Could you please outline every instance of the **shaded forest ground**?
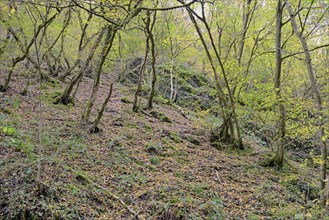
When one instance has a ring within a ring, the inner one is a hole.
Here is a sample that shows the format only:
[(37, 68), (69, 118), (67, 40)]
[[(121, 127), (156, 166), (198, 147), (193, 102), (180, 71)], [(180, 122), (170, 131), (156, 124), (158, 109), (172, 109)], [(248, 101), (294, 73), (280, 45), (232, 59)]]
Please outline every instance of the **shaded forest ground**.
[[(89, 97), (93, 80), (85, 77), (77, 94), (74, 106), (52, 105), (53, 98), (63, 89), (61, 83), (55, 81), (41, 85), (41, 97), (38, 83), (34, 83), (26, 97), (19, 95), (23, 84), (22, 78), (15, 78), (9, 91), (1, 94), (0, 101), (1, 106), (0, 119), (1, 132), (0, 157), (0, 219), (28, 219), (33, 217), (43, 219), (132, 219), (132, 214), (108, 193), (114, 193), (133, 210), (138, 212), (139, 219), (291, 219), (300, 217), (302, 213), (310, 213), (313, 207), (310, 201), (317, 198), (316, 185), (316, 171), (312, 171), (289, 159), (283, 171), (279, 172), (272, 168), (262, 165), (272, 154), (270, 149), (256, 144), (250, 135), (243, 138), (248, 150), (238, 151), (224, 147), (217, 149), (209, 144), (209, 132), (193, 117), (187, 119), (173, 106), (157, 103), (154, 110), (160, 117), (154, 118), (151, 112), (132, 113), (132, 90), (128, 87), (114, 83), (114, 91), (101, 122), (101, 133), (91, 134), (78, 126), (83, 104)], [(107, 94), (110, 77), (103, 77), (99, 100), (99, 104)], [(40, 115), (39, 97), (42, 103)], [(316, 217), (309, 214), (310, 219)]]

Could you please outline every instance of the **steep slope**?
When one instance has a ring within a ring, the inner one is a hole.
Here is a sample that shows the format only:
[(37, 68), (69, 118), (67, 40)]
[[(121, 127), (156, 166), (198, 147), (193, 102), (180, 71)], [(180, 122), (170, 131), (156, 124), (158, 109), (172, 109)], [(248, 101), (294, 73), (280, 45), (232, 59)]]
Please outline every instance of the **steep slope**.
[[(269, 149), (257, 145), (249, 137), (244, 138), (249, 148), (245, 151), (233, 151), (228, 148), (216, 149), (210, 145), (208, 131), (193, 117), (188, 119), (172, 106), (156, 104), (153, 112), (145, 111), (136, 114), (132, 112), (132, 104), (128, 102), (132, 96), (130, 88), (118, 84), (114, 84), (114, 92), (101, 122), (101, 133), (91, 134), (79, 127), (80, 112), (91, 91), (92, 79), (85, 78), (77, 94), (75, 106), (52, 105), (52, 99), (61, 89), (62, 84), (55, 81), (42, 86), (41, 95), (37, 84), (33, 85), (27, 96), (19, 96), (21, 82), (17, 78), (10, 92), (1, 94), (0, 124), (1, 128), (0, 163), (1, 185), (0, 196), (0, 219), (130, 219), (134, 218), (145, 219), (257, 219), (294, 218), (305, 211), (303, 191), (312, 187), (313, 173), (292, 162), (280, 173), (271, 168), (262, 166), (262, 161), (271, 153)], [(106, 95), (111, 78), (106, 76), (102, 80), (100, 95), (97, 101), (98, 106)], [(307, 196), (311, 199), (315, 199), (315, 192), (311, 191)], [(42, 106), (39, 105), (39, 97), (42, 101)]]

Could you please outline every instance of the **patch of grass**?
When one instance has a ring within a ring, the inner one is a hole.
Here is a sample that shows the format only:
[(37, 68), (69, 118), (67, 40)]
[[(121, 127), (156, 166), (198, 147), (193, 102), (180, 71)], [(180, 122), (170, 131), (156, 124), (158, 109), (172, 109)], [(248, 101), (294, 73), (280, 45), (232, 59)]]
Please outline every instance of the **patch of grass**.
[(144, 128), (146, 131), (150, 133), (154, 131), (153, 130), (151, 126), (147, 125), (145, 125)]
[(209, 188), (209, 185), (207, 183), (203, 183), (197, 184), (192, 183), (188, 185), (190, 186), (188, 187), (190, 187), (192, 192), (196, 194), (198, 196), (203, 198), (207, 196), (206, 193), (206, 192)]
[(164, 148), (162, 144), (160, 143), (149, 143), (145, 144), (144, 148), (148, 153), (153, 154), (160, 155), (162, 152)]
[(179, 134), (173, 131), (170, 131), (169, 136), (175, 143), (181, 143), (182, 141), (182, 140)]
[(164, 104), (170, 104), (170, 101), (164, 97), (159, 95), (158, 95), (154, 97), (154, 102)]
[(130, 128), (132, 128), (137, 129), (138, 127), (139, 126), (135, 123), (131, 122), (127, 122), (125, 125), (125, 127)]
[(3, 146), (6, 147), (13, 147), (18, 151), (20, 151), (27, 155), (29, 159), (34, 160), (35, 156), (33, 152), (34, 146), (32, 139), (32, 135), (27, 132), (22, 132), (13, 127), (9, 126), (2, 126), (4, 127), (0, 127), (0, 135), (2, 134), (6, 136), (3, 140)]
[(41, 89), (42, 89), (55, 88), (59, 89), (61, 88), (61, 84), (59, 80), (55, 78), (49, 78), (48, 80), (43, 83), (42, 82)]
[(175, 145), (171, 143), (170, 142), (168, 139), (169, 138), (164, 138), (163, 141), (167, 146), (173, 150), (177, 151), (177, 149), (176, 145)]
[(172, 123), (172, 120), (167, 116), (163, 113), (161, 112), (151, 111), (150, 114), (154, 117), (164, 122), (171, 123)]
[(113, 150), (116, 148), (117, 149), (122, 147), (122, 141), (127, 137), (121, 135), (114, 137), (112, 140), (107, 143), (107, 147)]
[(122, 97), (121, 99), (121, 103), (122, 102), (127, 104), (132, 102), (126, 97)]
[(186, 152), (180, 151), (176, 151), (173, 155), (178, 163), (183, 164), (187, 164), (189, 162), (188, 155)]
[(215, 197), (200, 206), (199, 205), (199, 210), (200, 210), (205, 213), (206, 216), (211, 220), (224, 219), (223, 213), (224, 203), (221, 198)]
[(68, 188), (73, 195), (78, 195), (80, 192), (79, 188), (72, 184), (68, 184), (68, 186), (67, 184)]
[(150, 159), (150, 163), (153, 165), (157, 165), (159, 162), (159, 158), (155, 156), (151, 156)]
[(6, 126), (2, 126), (4, 127), (0, 127), (0, 134), (2, 134), (6, 136), (15, 136), (17, 135), (17, 131), (14, 127)]
[[(130, 187), (137, 184), (137, 185), (141, 185), (146, 183), (147, 182), (147, 178), (145, 176), (134, 173), (130, 174), (125, 174), (121, 175), (118, 177), (119, 183), (119, 185), (127, 187)], [(124, 188), (123, 190), (125, 190)]]
[(21, 102), (18, 97), (15, 97), (13, 100), (12, 104), (12, 108), (15, 109), (17, 109), (20, 105)]
[[(61, 96), (62, 92), (60, 91), (50, 91), (48, 92), (43, 92), (41, 97), (42, 101), (43, 101), (49, 104), (53, 104), (56, 99)], [(62, 105), (57, 105), (60, 106)]]

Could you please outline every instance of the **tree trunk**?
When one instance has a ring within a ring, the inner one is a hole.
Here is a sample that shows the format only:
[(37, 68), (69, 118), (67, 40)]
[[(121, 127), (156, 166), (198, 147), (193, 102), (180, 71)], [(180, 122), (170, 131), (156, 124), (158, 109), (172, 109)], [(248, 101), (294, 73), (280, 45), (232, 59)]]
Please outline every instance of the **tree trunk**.
[[(81, 32), (80, 39), (78, 49), (78, 53), (77, 58), (73, 66), (70, 67), (69, 64), (67, 70), (64, 74), (59, 77), (60, 79), (60, 80), (64, 81), (65, 78), (71, 74), (74, 69), (78, 66), (81, 70), (80, 63), (81, 65), (81, 58), (84, 47), (83, 48), (83, 43), (85, 39), (86, 35), (87, 32), (86, 32), (91, 20), (93, 16), (92, 13), (89, 13), (89, 15), (85, 24), (82, 29), (82, 34)], [(66, 59), (67, 65), (68, 63)], [(98, 45), (97, 46), (98, 48)]]
[[(222, 116), (224, 123), (221, 128), (226, 128), (226, 126), (229, 126), (231, 134), (231, 136), (222, 137), (219, 139), (226, 140), (233, 140), (234, 146), (237, 145), (240, 150), (244, 148), (240, 131), (238, 120), (235, 109), (235, 105), (234, 101), (224, 67), (213, 39), (209, 26), (205, 19), (204, 12), (204, 5), (202, 5), (202, 12), (203, 16), (202, 18), (198, 17), (204, 24), (210, 39), (210, 42), (214, 51), (225, 81), (225, 85), (228, 91), (229, 95), (229, 101), (226, 101), (226, 96), (221, 85), (220, 81), (220, 77), (217, 71), (214, 63), (213, 58), (209, 50), (206, 42), (196, 20), (195, 19), (193, 13), (196, 13), (192, 9), (188, 7), (186, 8), (189, 14), (189, 16), (195, 28), (204, 47), (207, 56), (212, 68), (215, 78), (217, 90), (219, 94), (219, 99), (222, 104)], [(237, 138), (235, 138), (233, 120), (235, 123), (237, 134)], [(228, 132), (220, 132), (220, 134), (225, 134)]]
[[(145, 32), (146, 38), (146, 46), (144, 58), (142, 65), (139, 72), (139, 78), (136, 90), (134, 96), (133, 106), (133, 110), (134, 112), (138, 112), (139, 106), (138, 99), (138, 95), (141, 91), (143, 77), (146, 64), (148, 56), (148, 55), (150, 48), (149, 44), (150, 42), (150, 36), (146, 33)], [(150, 23), (150, 17), (148, 16), (146, 20), (146, 27), (149, 27)]]
[[(34, 34), (33, 38), (32, 38), (27, 46), (23, 52), (23, 55), (15, 58), (12, 60), (12, 64), (10, 68), (9, 72), (5, 81), (4, 85), (0, 85), (0, 91), (3, 92), (7, 91), (10, 83), (13, 72), (13, 70), (18, 63), (24, 60), (28, 57), (29, 53), (31, 48), (34, 44), (42, 29), (46, 27), (57, 17), (58, 13), (55, 13), (54, 15), (47, 20), (42, 24), (37, 27)], [(46, 77), (42, 76), (43, 79)]]
[(324, 129), (324, 122), (323, 105), (320, 91), (316, 81), (312, 63), (310, 52), (308, 48), (308, 45), (305, 38), (302, 33), (299, 29), (296, 22), (294, 13), (288, 0), (285, 0), (290, 17), (292, 26), (294, 30), (294, 32), (297, 36), (302, 45), (304, 51), (308, 73), (313, 92), (314, 95), (319, 117), (318, 116), (319, 134), (319, 141), (321, 144), (321, 150), (322, 160), (321, 167), (320, 190), (320, 199), (322, 207), (326, 207), (326, 192), (325, 192), (327, 177), (327, 152), (326, 139)]
[[(147, 33), (149, 37), (151, 44), (151, 48), (152, 62), (151, 67), (152, 65), (152, 74), (151, 89), (149, 94), (147, 106), (146, 108), (150, 110), (153, 109), (153, 99), (155, 95), (155, 85), (157, 78), (155, 66), (156, 62), (155, 42), (154, 36), (152, 32), (153, 31), (156, 19), (156, 12), (154, 12), (153, 16), (153, 20), (151, 26), (146, 28), (148, 29)], [(147, 15), (150, 16), (150, 14)]]
[(110, 83), (110, 86), (108, 95), (104, 101), (102, 106), (99, 112), (98, 113), (97, 117), (96, 117), (90, 130), (91, 133), (97, 133), (99, 130), (98, 126), (100, 121), (102, 117), (107, 104), (108, 103), (110, 98), (111, 98), (113, 87), (113, 83)]
[(282, 49), (281, 43), (282, 21), (282, 11), (283, 9), (281, 0), (278, 0), (277, 8), (276, 13), (276, 64), (275, 85), (275, 89), (276, 99), (278, 107), (278, 112), (279, 116), (278, 121), (278, 142), (276, 155), (274, 159), (278, 169), (282, 169), (284, 161), (285, 127), (286, 116), (285, 111), (285, 106), (284, 106), (281, 94), (282, 89), (281, 88), (281, 83), (282, 61), (282, 53), (281, 49)]
[(94, 55), (96, 50), (99, 46), (103, 36), (105, 34), (105, 30), (106, 29), (102, 28), (88, 56), (88, 57), (84, 63), (83, 67), (81, 67), (79, 71), (71, 80), (66, 87), (63, 93), (55, 102), (56, 104), (61, 103), (65, 105), (66, 105), (73, 102), (73, 100), (70, 96), (72, 91), (74, 87), (83, 77), (85, 71), (92, 59)]
[(93, 88), (91, 96), (87, 104), (86, 105), (83, 113), (81, 119), (82, 124), (87, 123), (89, 119), (92, 108), (97, 97), (97, 95), (99, 88), (100, 82), (100, 78), (104, 62), (112, 47), (114, 38), (117, 31), (113, 25), (109, 25), (107, 28), (106, 38), (105, 39), (104, 46), (100, 54), (100, 60), (95, 72), (95, 76)]
[(174, 59), (171, 60), (170, 73), (170, 102), (174, 102), (174, 96), (175, 92), (174, 85), (174, 74), (173, 76), (174, 72)]

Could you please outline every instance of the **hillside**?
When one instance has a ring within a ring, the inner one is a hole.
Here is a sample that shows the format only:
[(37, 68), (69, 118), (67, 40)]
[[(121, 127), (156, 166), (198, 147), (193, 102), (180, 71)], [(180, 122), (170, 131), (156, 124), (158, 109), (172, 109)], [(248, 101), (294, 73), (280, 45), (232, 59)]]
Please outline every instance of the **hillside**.
[[(42, 84), (41, 89), (35, 80), (32, 84), (30, 90), (26, 96), (19, 95), (23, 78), (18, 76), (13, 79), (10, 91), (1, 94), (0, 101), (1, 105), (0, 120), (1, 131), (0, 158), (0, 219), (173, 219), (299, 219), (303, 217), (303, 213), (311, 219), (317, 219), (314, 208), (318, 192), (316, 182), (317, 169), (312, 170), (288, 158), (282, 172), (266, 165), (266, 158), (271, 158), (273, 154), (270, 149), (255, 142), (253, 136), (244, 135), (247, 150), (235, 150), (224, 145), (214, 148), (209, 141), (211, 133), (196, 116), (184, 117), (176, 107), (157, 102), (153, 111), (132, 112), (131, 88), (115, 82), (113, 94), (102, 118), (99, 133), (92, 134), (79, 126), (79, 122), (82, 108), (91, 91), (92, 79), (84, 78), (77, 94), (74, 106), (53, 105), (53, 99), (64, 84), (56, 80)], [(108, 85), (113, 78), (105, 74), (102, 78), (99, 100), (103, 100), (108, 91)]]

